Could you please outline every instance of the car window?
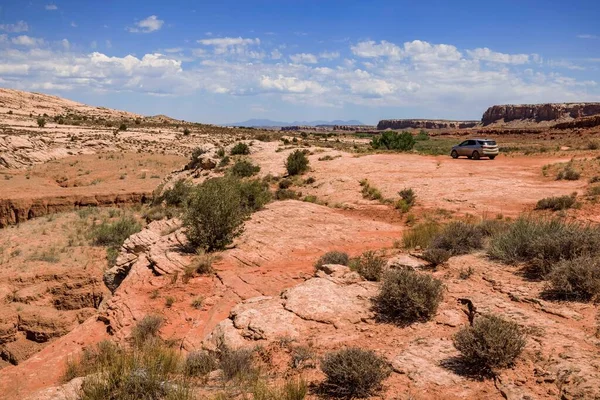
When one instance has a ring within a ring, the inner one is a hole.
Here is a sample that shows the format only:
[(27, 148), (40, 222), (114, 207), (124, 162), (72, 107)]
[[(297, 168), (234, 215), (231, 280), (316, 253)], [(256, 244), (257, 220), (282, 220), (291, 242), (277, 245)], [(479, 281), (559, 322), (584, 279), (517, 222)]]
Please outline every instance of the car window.
[(495, 146), (496, 144), (496, 142), (491, 140), (486, 140), (488, 141), (481, 141), (481, 144), (484, 144), (490, 146)]
[(476, 141), (474, 140), (469, 140), (468, 143), (469, 146), (475, 145), (476, 143)]
[(468, 145), (468, 141), (465, 141), (459, 144), (461, 145), (458, 146), (464, 146)]

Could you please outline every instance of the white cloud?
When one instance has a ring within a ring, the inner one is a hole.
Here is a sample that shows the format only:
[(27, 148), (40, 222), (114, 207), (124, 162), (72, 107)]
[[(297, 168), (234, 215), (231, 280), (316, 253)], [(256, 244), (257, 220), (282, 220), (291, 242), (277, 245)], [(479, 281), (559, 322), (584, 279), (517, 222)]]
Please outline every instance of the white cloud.
[(71, 46), (69, 41), (67, 39), (63, 39), (61, 42), (61, 44), (65, 50), (69, 50)]
[(271, 59), (276, 60), (278, 60), (282, 58), (282, 53), (278, 50), (276, 49), (271, 52)]
[(583, 39), (600, 39), (600, 36), (592, 34), (581, 34), (576, 36), (578, 37), (576, 38)]
[(44, 40), (40, 38), (36, 38), (25, 35), (19, 35), (21, 36), (13, 37), (12, 39), (12, 43), (19, 46), (33, 47), (42, 45), (44, 42)]
[(4, 31), (8, 32), (13, 33), (27, 32), (29, 29), (28, 24), (24, 21), (20, 20), (14, 24), (0, 24), (0, 31)]
[(496, 63), (508, 64), (517, 65), (526, 64), (530, 62), (530, 56), (526, 54), (509, 54), (491, 51), (489, 48), (477, 48), (473, 50), (466, 50), (467, 54), (472, 58), (476, 60), (486, 61)]
[(290, 59), (295, 63), (302, 64), (316, 64), (318, 61), (316, 56), (312, 54), (308, 53), (300, 53), (298, 54), (290, 55)]
[(112, 48), (112, 42), (110, 40), (106, 40), (105, 43), (105, 47), (109, 49)]
[(319, 54), (319, 58), (324, 59), (331, 60), (336, 59), (340, 57), (340, 53), (338, 52), (327, 52), (327, 51)]
[(183, 51), (183, 48), (179, 47), (174, 47), (176, 48), (168, 48), (164, 49), (164, 52), (169, 53), (179, 53)]
[(53, 11), (57, 10), (59, 8), (54, 4), (47, 4), (45, 7), (46, 10)]
[(74, 28), (78, 27), (78, 26), (73, 20), (70, 24), (70, 26)]
[(325, 90), (319, 83), (307, 80), (302, 80), (296, 77), (287, 77), (279, 74), (275, 79), (268, 76), (263, 76), (260, 81), (260, 86), (265, 89), (270, 89), (281, 92), (298, 93), (307, 93), (307, 92), (319, 94), (325, 92)]
[(359, 42), (358, 44), (351, 46), (351, 50), (353, 54), (359, 57), (366, 58), (376, 58), (380, 57), (401, 58), (402, 56), (402, 50), (396, 45), (392, 43), (388, 42), (384, 40), (378, 44), (374, 41), (367, 41)]
[(131, 27), (127, 28), (128, 31), (134, 33), (149, 33), (160, 30), (165, 22), (159, 19), (156, 15), (152, 15), (136, 23), (135, 27)]
[(203, 39), (196, 41), (199, 43), (206, 46), (225, 47), (241, 46), (256, 45), (260, 44), (260, 40), (256, 37), (255, 39), (238, 37), (237, 38), (231, 37), (224, 37), (222, 38)]
[(214, 55), (233, 56), (241, 58), (261, 59), (266, 56), (264, 52), (259, 51), (249, 50), (248, 47), (260, 45), (260, 39), (256, 38), (228, 37), (222, 37), (220, 38), (214, 38), (197, 40), (198, 43), (204, 46), (212, 47)]

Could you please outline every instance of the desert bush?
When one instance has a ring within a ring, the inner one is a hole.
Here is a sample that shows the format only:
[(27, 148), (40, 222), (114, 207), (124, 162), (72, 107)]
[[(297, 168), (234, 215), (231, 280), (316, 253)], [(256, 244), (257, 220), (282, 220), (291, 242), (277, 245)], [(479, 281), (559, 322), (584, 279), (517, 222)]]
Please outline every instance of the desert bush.
[(239, 181), (233, 177), (212, 178), (194, 188), (190, 196), (189, 204), (183, 216), (183, 221), (186, 228), (186, 235), (191, 245), (209, 251), (221, 249), (232, 243), (233, 239), (241, 234), (243, 229), (243, 223), (247, 216), (247, 212), (243, 207), (243, 201)]
[(430, 139), (430, 138), (429, 134), (425, 131), (424, 130), (420, 130), (420, 132), (416, 135), (415, 140), (418, 141), (426, 141)]
[(235, 378), (242, 379), (254, 375), (256, 372), (253, 362), (253, 351), (248, 349), (231, 349), (225, 348), (221, 350), (220, 361), (219, 365), (223, 373), (224, 378), (228, 381)]
[(321, 256), (315, 263), (315, 269), (320, 270), (323, 265), (332, 264), (345, 265), (346, 267), (349, 263), (349, 257), (347, 253), (338, 251), (330, 251)]
[(600, 176), (593, 176), (593, 177), (589, 179), (589, 183), (596, 183), (600, 182)]
[(127, 129), (127, 128), (126, 124), (122, 123), (121, 123), (118, 129), (120, 131), (126, 131)]
[(600, 186), (596, 185), (597, 186), (592, 186), (588, 187), (587, 194), (590, 196), (599, 196), (600, 194)]
[(403, 247), (409, 249), (418, 247), (423, 248), (427, 248), (430, 244), (432, 242), (433, 238), (437, 236), (442, 228), (437, 222), (428, 221), (416, 225), (411, 229), (403, 235)]
[(113, 222), (103, 222), (100, 224), (93, 227), (90, 233), (93, 244), (96, 245), (119, 248), (126, 239), (133, 234), (139, 232), (141, 229), (141, 225), (132, 215), (126, 215)]
[(375, 149), (383, 149), (392, 150), (407, 151), (412, 149), (415, 144), (415, 140), (409, 132), (405, 132), (399, 133), (392, 131), (383, 131), (379, 137), (374, 137), (371, 142), (371, 146)]
[(250, 180), (243, 180), (236, 182), (240, 191), (242, 201), (241, 205), (244, 212), (249, 213), (262, 209), (271, 199), (271, 195), (268, 184), (258, 179), (254, 179)]
[(278, 189), (275, 193), (275, 198), (278, 200), (282, 200), (293, 199), (295, 200), (300, 198), (300, 193), (290, 189)]
[(576, 194), (571, 195), (567, 195), (555, 197), (550, 197), (544, 198), (538, 201), (536, 205), (536, 210), (547, 210), (558, 211), (568, 209), (574, 207), (576, 204)]
[(185, 272), (189, 275), (197, 274), (201, 275), (210, 274), (214, 272), (212, 265), (215, 260), (215, 256), (208, 254), (200, 252), (186, 268)]
[(548, 284), (546, 288), (546, 295), (559, 299), (565, 300), (586, 301), (594, 301), (598, 299), (600, 294), (600, 258), (587, 256), (583, 256), (570, 260), (563, 260), (554, 265), (551, 272), (547, 275)]
[(365, 279), (369, 281), (380, 281), (386, 261), (383, 257), (378, 255), (373, 251), (366, 251), (360, 256), (353, 259), (349, 262), (350, 267)]
[(202, 162), (202, 160), (201, 156), (206, 153), (206, 150), (205, 150), (201, 148), (195, 148), (192, 152), (192, 154), (190, 160), (184, 169), (189, 170), (193, 170), (199, 167)]
[(500, 213), (499, 215), (497, 215), (501, 218), (491, 219), (484, 219), (477, 224), (477, 228), (481, 233), (485, 237), (489, 237), (508, 229), (510, 223), (502, 219), (502, 215)]
[(578, 171), (574, 170), (571, 164), (569, 163), (563, 169), (558, 172), (556, 179), (559, 180), (577, 180), (580, 178), (580, 174)]
[(460, 221), (454, 221), (445, 226), (439, 234), (434, 237), (430, 244), (430, 248), (435, 249), (442, 249), (447, 251), (452, 255), (457, 255), (466, 254), (476, 249), (481, 249), (483, 246), (483, 235), (476, 225)]
[(229, 156), (224, 156), (219, 162), (217, 166), (220, 168), (224, 168), (225, 166), (229, 165), (230, 161), (230, 160)]
[(136, 324), (133, 329), (131, 334), (131, 338), (133, 342), (136, 346), (140, 346), (149, 340), (153, 339), (158, 337), (158, 333), (163, 324), (164, 320), (161, 316), (157, 315), (146, 315), (143, 319)]
[(222, 158), (226, 156), (225, 149), (221, 147), (219, 148), (218, 148), (216, 152), (216, 156), (219, 158)]
[(416, 195), (413, 190), (412, 188), (406, 188), (398, 192), (398, 193), (402, 200), (410, 207), (414, 206), (416, 202)]
[(42, 128), (45, 127), (46, 121), (45, 119), (40, 117), (41, 118), (37, 118), (37, 121), (38, 127)]
[(588, 150), (597, 150), (600, 148), (600, 144), (598, 141), (594, 140), (590, 140), (587, 144), (587, 146), (586, 146)]
[(305, 346), (297, 346), (293, 348), (291, 356), (290, 365), (291, 367), (296, 369), (305, 368), (315, 368), (316, 355), (315, 351), (311, 347)]
[(428, 248), (423, 252), (422, 257), (427, 262), (433, 267), (435, 267), (448, 261), (452, 254), (450, 251), (444, 249), (434, 248)]
[(170, 188), (163, 191), (160, 195), (153, 198), (153, 204), (160, 204), (164, 202), (167, 206), (180, 207), (185, 205), (189, 196), (192, 191), (194, 186), (190, 183), (186, 182), (184, 179), (180, 179)]
[(360, 181), (361, 188), (362, 187), (361, 191), (362, 197), (371, 200), (376, 200), (381, 201), (383, 200), (383, 196), (380, 191), (380, 190), (375, 187), (371, 185), (367, 179), (364, 179)]
[(136, 125), (140, 125), (142, 121), (141, 118), (137, 118), (136, 117), (135, 122)]
[(377, 355), (372, 351), (355, 348), (349, 348), (326, 354), (321, 362), (321, 368), (326, 376), (326, 380), (322, 385), (322, 390), (329, 395), (334, 397), (357, 398), (363, 398), (371, 396), (381, 389), (383, 380), (389, 376), (390, 370), (385, 360)]
[(289, 176), (300, 175), (308, 170), (309, 161), (304, 152), (299, 150), (296, 150), (288, 156), (287, 161), (286, 159), (285, 166)]
[(190, 130), (186, 127), (185, 129), (184, 127), (183, 134), (183, 135), (188, 136), (190, 134)]
[(308, 387), (305, 381), (301, 378), (297, 379), (289, 379), (281, 386), (270, 387), (267, 383), (262, 380), (257, 381), (252, 388), (252, 400), (303, 400), (306, 396), (308, 392)]
[(157, 220), (161, 220), (165, 218), (169, 219), (179, 215), (179, 210), (174, 207), (164, 207), (160, 205), (156, 205), (151, 207), (144, 210), (143, 216), (147, 222), (155, 221)]
[(246, 160), (239, 160), (231, 167), (231, 173), (236, 176), (241, 177), (248, 177), (252, 176), (256, 174), (260, 171), (260, 167), (251, 163), (250, 161)]
[(195, 351), (188, 354), (185, 361), (184, 369), (184, 373), (188, 376), (204, 376), (218, 368), (218, 360), (215, 355), (206, 351)]
[(534, 278), (542, 278), (552, 269), (552, 265), (561, 260), (570, 260), (583, 255), (594, 255), (600, 253), (600, 230), (596, 227), (575, 222), (568, 222), (557, 219), (536, 219), (525, 217), (520, 217), (506, 229), (492, 236), (488, 250), (489, 256), (509, 264), (528, 263), (528, 271)]
[(525, 345), (525, 337), (518, 325), (512, 321), (508, 321), (496, 315), (486, 314), (476, 318), (472, 326), (463, 327), (453, 338), (453, 344), (461, 353), (464, 362), (474, 368), (484, 373), (511, 366), (522, 351)]
[(278, 184), (279, 189), (287, 189), (293, 185), (293, 184), (292, 180), (285, 178), (281, 180), (280, 180)]
[(231, 155), (246, 155), (250, 154), (250, 150), (249, 146), (245, 143), (241, 142), (237, 142), (232, 148), (230, 152)]
[(376, 311), (382, 320), (404, 325), (419, 321), (425, 322), (434, 316), (443, 297), (443, 285), (441, 281), (428, 275), (415, 272), (411, 270), (402, 269), (400, 270), (390, 270), (384, 274), (379, 292), (374, 301)]

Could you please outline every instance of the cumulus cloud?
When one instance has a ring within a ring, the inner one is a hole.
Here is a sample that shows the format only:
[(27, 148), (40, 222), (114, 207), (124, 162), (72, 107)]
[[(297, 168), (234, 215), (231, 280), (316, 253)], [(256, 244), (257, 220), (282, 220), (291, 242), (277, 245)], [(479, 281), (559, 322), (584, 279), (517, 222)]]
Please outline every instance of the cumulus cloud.
[(279, 75), (274, 78), (267, 76), (263, 76), (260, 81), (260, 86), (265, 89), (271, 89), (276, 91), (294, 93), (317, 93), (317, 94), (325, 92), (325, 90), (319, 83), (307, 80), (302, 80), (296, 77)]
[(340, 57), (340, 53), (336, 51), (334, 52), (322, 52), (319, 54), (319, 58), (324, 59), (331, 60), (336, 59)]
[(134, 27), (127, 28), (128, 31), (134, 33), (149, 33), (157, 31), (161, 29), (165, 21), (158, 19), (157, 15), (152, 15), (136, 23)]
[(45, 7), (46, 10), (53, 11), (57, 10), (59, 8), (54, 4), (47, 4)]
[(299, 54), (290, 55), (290, 59), (295, 63), (302, 64), (316, 64), (318, 61), (316, 56), (312, 54), (308, 53), (297, 53)]
[(24, 21), (21, 20), (13, 24), (0, 24), (0, 31), (4, 31), (8, 32), (13, 33), (27, 32), (29, 29), (28, 24)]
[(473, 50), (467, 50), (467, 54), (473, 59), (478, 60), (496, 63), (510, 64), (517, 65), (526, 64), (530, 62), (530, 56), (526, 54), (509, 54), (491, 51), (489, 48), (477, 48)]
[(235, 56), (244, 58), (261, 59), (266, 56), (264, 52), (259, 51), (249, 50), (248, 47), (260, 45), (260, 38), (226, 37), (222, 37), (220, 38), (215, 38), (203, 39), (196, 41), (201, 45), (213, 48), (213, 53), (217, 55), (230, 56)]
[(42, 45), (44, 42), (44, 40), (40, 38), (36, 38), (25, 35), (19, 35), (21, 36), (14, 37), (11, 39), (12, 43), (18, 46), (20, 46), (33, 47)]
[(225, 47), (239, 46), (256, 45), (260, 44), (260, 40), (256, 37), (255, 39), (238, 37), (237, 38), (231, 37), (224, 37), (222, 38), (218, 38), (204, 39), (198, 40), (198, 44), (199, 43), (206, 46)]
[(359, 57), (366, 58), (372, 58), (385, 57), (398, 58), (402, 57), (402, 52), (401, 48), (394, 44), (383, 40), (378, 44), (374, 41), (367, 41), (359, 42), (358, 44), (351, 46), (351, 50), (353, 54)]
[(276, 49), (271, 52), (271, 59), (276, 60), (278, 60), (282, 58), (282, 53), (278, 50)]

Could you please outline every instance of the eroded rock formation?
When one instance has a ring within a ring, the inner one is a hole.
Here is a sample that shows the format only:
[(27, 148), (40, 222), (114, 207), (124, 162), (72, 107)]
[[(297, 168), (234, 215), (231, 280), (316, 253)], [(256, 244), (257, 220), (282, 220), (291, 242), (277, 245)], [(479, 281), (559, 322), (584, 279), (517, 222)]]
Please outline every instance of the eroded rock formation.
[(414, 119), (395, 119), (391, 120), (380, 120), (377, 126), (377, 130), (394, 129), (407, 129), (411, 128), (416, 129), (463, 129), (475, 127), (479, 124), (479, 121), (464, 121), (442, 120)]
[(508, 122), (518, 120), (527, 120), (532, 122), (553, 121), (559, 122), (565, 119), (575, 119), (600, 114), (600, 103), (549, 103), (547, 104), (532, 104), (510, 105), (496, 105), (489, 108), (484, 112), (481, 122), (486, 125), (496, 122)]

